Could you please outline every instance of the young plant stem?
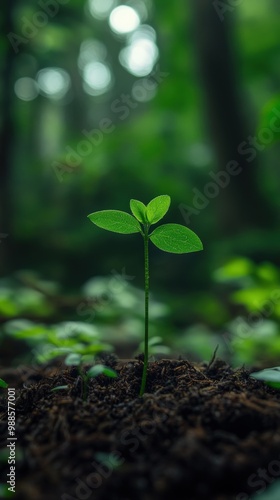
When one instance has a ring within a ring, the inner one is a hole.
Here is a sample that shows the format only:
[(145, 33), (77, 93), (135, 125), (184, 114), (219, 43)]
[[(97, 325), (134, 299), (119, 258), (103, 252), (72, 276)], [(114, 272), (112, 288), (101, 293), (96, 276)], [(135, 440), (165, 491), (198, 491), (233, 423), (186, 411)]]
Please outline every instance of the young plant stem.
[(145, 337), (144, 346), (145, 344), (144, 351), (144, 362), (142, 378), (140, 393), (140, 396), (143, 396), (146, 386), (147, 375), (148, 363), (148, 351), (149, 329), (149, 251), (148, 247), (149, 239), (148, 233), (149, 229), (149, 225), (145, 225), (144, 234), (144, 250), (145, 272)]

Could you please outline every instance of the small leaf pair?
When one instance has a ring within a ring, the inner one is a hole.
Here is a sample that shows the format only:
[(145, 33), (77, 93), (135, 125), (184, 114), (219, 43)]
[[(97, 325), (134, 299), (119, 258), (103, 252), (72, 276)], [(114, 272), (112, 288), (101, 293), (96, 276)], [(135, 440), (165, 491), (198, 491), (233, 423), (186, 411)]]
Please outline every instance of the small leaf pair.
[(161, 195), (154, 199), (146, 206), (140, 201), (134, 199), (130, 200), (130, 208), (132, 213), (137, 219), (137, 220), (143, 224), (154, 224), (161, 220), (167, 212), (170, 206), (171, 198), (167, 195)]
[[(162, 219), (168, 211), (171, 201), (169, 195), (162, 195), (155, 198), (146, 206), (140, 201), (134, 199), (130, 200), (130, 208), (133, 215), (122, 211), (114, 210), (105, 210), (92, 213), (88, 217), (94, 224), (101, 228), (114, 232), (124, 234), (131, 234), (139, 232), (144, 236), (145, 230)], [(156, 247), (167, 252), (180, 254), (199, 251), (203, 249), (202, 243), (198, 236), (193, 231), (186, 227), (178, 224), (165, 224), (155, 229), (148, 237)], [(140, 222), (145, 227), (141, 228)]]

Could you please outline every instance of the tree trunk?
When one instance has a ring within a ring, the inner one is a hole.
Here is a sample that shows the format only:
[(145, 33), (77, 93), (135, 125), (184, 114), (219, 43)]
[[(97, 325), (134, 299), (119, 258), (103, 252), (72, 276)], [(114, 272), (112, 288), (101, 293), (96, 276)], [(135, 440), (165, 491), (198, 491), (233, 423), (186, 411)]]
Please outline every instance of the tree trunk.
[(5, 35), (4, 42), (3, 54), (1, 58), (2, 64), (3, 89), (2, 93), (1, 108), (0, 153), (0, 162), (1, 166), (0, 175), (0, 272), (6, 274), (10, 269), (9, 260), (12, 243), (11, 224), (11, 198), (10, 187), (11, 153), (14, 146), (14, 125), (12, 116), (13, 98), (13, 89), (14, 85), (13, 78), (13, 74), (14, 62), (16, 55), (12, 46), (7, 36), (10, 32), (15, 32), (12, 16), (17, 0), (9, 0), (9, 2), (4, 2), (1, 7), (2, 11), (2, 31)]
[[(245, 153), (246, 146), (249, 136), (255, 136), (256, 125), (251, 121), (253, 125), (248, 129), (248, 106), (240, 97), (238, 89), (238, 76), (236, 72), (234, 56), (234, 42), (231, 25), (234, 20), (234, 12), (225, 11), (223, 21), (219, 16), (213, 0), (193, 0), (194, 25), (200, 73), (202, 79), (206, 103), (206, 113), (216, 155), (217, 161), (217, 171), (224, 170), (229, 161), (234, 160), (239, 163), (241, 173), (235, 176), (230, 175), (230, 181), (227, 187), (221, 188), (215, 202), (220, 227), (225, 235), (256, 226), (267, 226), (268, 214), (269, 210), (257, 188), (257, 160), (260, 153), (256, 148), (254, 154)], [(246, 114), (244, 117), (242, 111), (246, 104)], [(207, 182), (213, 180), (208, 177)], [(242, 149), (239, 147), (243, 143)]]

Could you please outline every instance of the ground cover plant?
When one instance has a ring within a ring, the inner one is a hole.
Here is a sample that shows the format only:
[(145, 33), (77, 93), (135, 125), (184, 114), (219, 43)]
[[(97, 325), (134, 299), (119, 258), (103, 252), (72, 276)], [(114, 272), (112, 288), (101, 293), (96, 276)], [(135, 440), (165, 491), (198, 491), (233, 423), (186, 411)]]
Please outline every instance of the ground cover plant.
[(0, 379), (0, 388), (4, 388), (4, 389), (8, 387), (8, 384), (2, 379)]
[[(117, 373), (113, 369), (106, 366), (102, 364), (95, 364), (85, 371), (83, 368), (83, 363), (89, 361), (93, 362), (92, 356), (84, 355), (77, 353), (71, 353), (66, 356), (65, 363), (68, 366), (76, 366), (80, 377), (82, 382), (82, 397), (85, 402), (88, 394), (88, 384), (90, 379), (98, 376), (102, 374), (108, 377), (113, 378), (117, 377)], [(52, 389), (53, 391), (62, 390), (68, 389), (68, 385), (61, 385), (63, 386), (58, 386)]]
[(178, 254), (194, 252), (202, 250), (203, 246), (199, 237), (191, 230), (185, 226), (177, 224), (166, 224), (158, 227), (149, 234), (150, 227), (158, 222), (164, 217), (168, 210), (171, 202), (170, 196), (166, 195), (160, 195), (149, 202), (146, 207), (141, 201), (130, 199), (130, 208), (133, 215), (117, 210), (105, 210), (92, 213), (88, 216), (91, 221), (99, 227), (116, 233), (127, 234), (140, 233), (144, 241), (144, 258), (145, 280), (145, 320), (144, 353), (144, 362), (142, 379), (140, 391), (140, 396), (144, 395), (146, 385), (149, 351), (149, 301), (150, 281), (149, 258), (149, 241), (151, 241), (155, 246), (164, 251)]
[(267, 385), (277, 389), (280, 389), (280, 367), (278, 366), (279, 367), (267, 368), (265, 369), (251, 374), (251, 377), (257, 379), (255, 380), (260, 380), (265, 382)]

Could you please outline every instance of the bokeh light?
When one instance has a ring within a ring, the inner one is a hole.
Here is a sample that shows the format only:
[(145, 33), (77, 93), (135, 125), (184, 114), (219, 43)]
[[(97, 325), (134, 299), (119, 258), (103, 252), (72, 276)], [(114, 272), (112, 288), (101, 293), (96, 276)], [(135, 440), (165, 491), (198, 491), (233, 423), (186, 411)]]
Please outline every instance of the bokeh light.
[(112, 83), (112, 75), (110, 69), (106, 64), (99, 62), (91, 62), (86, 64), (84, 68), (83, 74), (84, 82), (84, 90), (90, 95), (96, 96), (101, 95), (107, 91), (110, 87)]
[(131, 44), (121, 50), (119, 57), (121, 65), (125, 68), (132, 74), (136, 76), (141, 77), (146, 76), (151, 73), (155, 64), (158, 59), (159, 55), (159, 51), (157, 46), (154, 41), (148, 38), (140, 38), (133, 40)]
[(139, 15), (136, 10), (129, 6), (122, 5), (115, 8), (111, 13), (109, 21), (110, 26), (113, 31), (118, 34), (125, 34), (129, 33), (133, 31), (138, 27), (140, 23), (140, 19)]
[(37, 75), (37, 81), (40, 89), (40, 93), (45, 96), (50, 98), (56, 100), (62, 99), (66, 94), (71, 86), (71, 82), (69, 74), (64, 70), (60, 68), (46, 68), (39, 71)]
[(102, 62), (106, 59), (107, 53), (107, 49), (105, 45), (101, 42), (95, 39), (88, 39), (83, 41), (81, 45), (78, 60), (78, 65), (81, 71), (83, 70), (87, 64), (94, 62)]
[(116, 0), (89, 0), (88, 3), (89, 10), (92, 16), (100, 20), (106, 19), (116, 4)]
[(18, 79), (15, 83), (14, 88), (15, 93), (18, 98), (24, 101), (30, 101), (35, 100), (39, 93), (39, 87), (37, 83), (34, 79), (27, 77), (23, 77)]

